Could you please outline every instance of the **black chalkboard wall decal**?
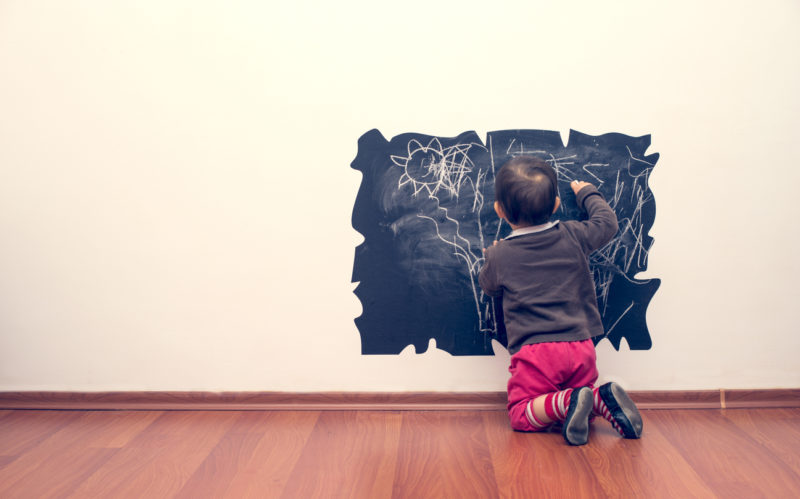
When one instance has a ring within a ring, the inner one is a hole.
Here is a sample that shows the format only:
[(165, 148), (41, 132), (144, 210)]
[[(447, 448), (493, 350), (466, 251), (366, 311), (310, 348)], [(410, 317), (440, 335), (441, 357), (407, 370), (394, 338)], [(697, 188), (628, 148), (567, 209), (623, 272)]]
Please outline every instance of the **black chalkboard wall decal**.
[(590, 257), (607, 340), (618, 350), (623, 337), (634, 351), (652, 347), (646, 324), (646, 308), (661, 282), (657, 279), (637, 280), (635, 275), (647, 269), (648, 252), (654, 240), (648, 234), (655, 217), (655, 201), (647, 183), (659, 154), (645, 155), (651, 136), (632, 137), (616, 133), (593, 136), (571, 131), (565, 147), (558, 132), (538, 130), (510, 130), (489, 132), (485, 144), (475, 132), (466, 132), (452, 139), (412, 133), (402, 134), (387, 141), (378, 130), (371, 130), (359, 138), (357, 155), (351, 166), (364, 174), (353, 210), (352, 226), (366, 238), (356, 249), (352, 282), (358, 282), (355, 293), (363, 305), (363, 314), (354, 320), (361, 335), (362, 354), (397, 354), (412, 343), (419, 354), (425, 351), (431, 338), (436, 340), (437, 347), (454, 355), (492, 355), (491, 339), (506, 345), (501, 305), (483, 295), (477, 281), (484, 247), (509, 234), (511, 229), (494, 214), (494, 173), (511, 157), (523, 154), (538, 156), (548, 161), (557, 171), (562, 205), (554, 218), (564, 220), (584, 217), (568, 184), (575, 179), (595, 184), (616, 212), (621, 227), (615, 239)]

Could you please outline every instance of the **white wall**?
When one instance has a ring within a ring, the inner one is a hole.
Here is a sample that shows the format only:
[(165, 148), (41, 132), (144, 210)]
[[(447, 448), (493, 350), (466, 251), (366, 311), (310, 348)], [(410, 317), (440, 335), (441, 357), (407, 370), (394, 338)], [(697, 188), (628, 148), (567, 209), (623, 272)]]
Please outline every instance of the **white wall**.
[(504, 390), (508, 357), (452, 357), (439, 349), (417, 356), (411, 347), (400, 356), (360, 356), (360, 338), (352, 320), (362, 311), (350, 280), (355, 246), (362, 240), (349, 221), (361, 174), (350, 169), (360, 134), (377, 127), (387, 137), (410, 131), (443, 136), (512, 128), (575, 129), (585, 133), (653, 134), (652, 152), (662, 153), (651, 182), (658, 208), (648, 276), (664, 280), (650, 307), (651, 351), (614, 351), (605, 341), (599, 349), (601, 373), (635, 390), (800, 387), (800, 336), (797, 322), (800, 241), (794, 192), (798, 183), (800, 115), (800, 4), (792, 0), (737, 4), (729, 2), (392, 2), (389, 7), (374, 1), (307, 2), (87, 1), (18, 1), (0, 1), (0, 390), (377, 390)]

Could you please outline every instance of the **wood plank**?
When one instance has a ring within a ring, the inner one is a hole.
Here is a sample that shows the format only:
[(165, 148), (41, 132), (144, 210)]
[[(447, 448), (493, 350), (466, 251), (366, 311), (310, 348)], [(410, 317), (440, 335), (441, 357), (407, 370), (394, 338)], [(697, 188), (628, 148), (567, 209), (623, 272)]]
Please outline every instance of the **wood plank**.
[(624, 439), (602, 418), (595, 419), (591, 426), (590, 442), (585, 448), (584, 454), (601, 488), (608, 497), (617, 497), (712, 498), (716, 496), (681, 454), (659, 430), (652, 418), (654, 411), (642, 410), (643, 434), (641, 439)]
[(486, 498), (499, 496), (497, 483), (495, 479), (491, 453), (483, 419), (480, 413), (473, 412), (459, 413), (433, 412), (404, 412), (393, 492), (393, 497), (457, 497), (467, 495)]
[(398, 452), (402, 415), (390, 412), (354, 412), (340, 411), (321, 414), (286, 485), (281, 497), (295, 498), (326, 497), (366, 497), (373, 498), (390, 497)]
[(513, 431), (509, 424), (507, 412), (487, 413), (483, 416), (496, 482), (499, 487), (500, 497), (508, 498), (525, 497), (594, 497), (599, 498), (607, 497), (595, 476), (593, 465), (586, 460), (586, 446), (574, 447), (568, 445), (560, 433), (526, 433)]
[(57, 413), (42, 411), (13, 411), (4, 417), (0, 429), (0, 448), (4, 455), (20, 455), (35, 447), (52, 435), (82, 416), (82, 412), (61, 412)]
[(652, 411), (650, 419), (679, 452), (718, 497), (788, 497), (800, 494), (800, 474), (774, 455), (772, 451), (744, 432), (732, 421), (721, 415), (721, 411), (702, 411), (677, 410), (673, 411)]
[[(17, 454), (12, 454), (6, 451), (6, 450), (2, 444), (2, 434), (3, 420), (10, 415), (14, 411), (8, 410), (0, 410), (0, 470), (18, 458), (20, 456)], [(0, 486), (2, 486), (1, 482)]]
[(120, 450), (106, 463), (92, 474), (74, 493), (74, 497), (172, 497), (179, 491), (231, 427), (239, 415), (235, 412), (165, 412)]
[(85, 412), (90, 416), (81, 420), (86, 422), (89, 426), (87, 433), (81, 442), (83, 446), (91, 448), (123, 448), (141, 433), (164, 413), (158, 411), (104, 411), (100, 412)]
[[(9, 464), (14, 461), (20, 456), (16, 455), (0, 455), (0, 472)], [(1, 486), (2, 488), (3, 484), (0, 480), (0, 488)]]
[(302, 411), (304, 412), (283, 412), (271, 413), (262, 430), (266, 433), (260, 440), (250, 459), (245, 466), (239, 469), (228, 487), (228, 495), (232, 497), (279, 497), (319, 417), (319, 412)]
[(318, 412), (304, 411), (300, 412), (244, 412), (238, 419), (177, 495), (178, 498), (217, 497), (279, 497), (319, 416)]
[[(67, 448), (63, 452), (45, 457), (37, 452), (33, 464), (34, 468), (23, 468), (24, 475), (10, 483), (3, 479), (4, 486), (0, 487), (0, 497), (21, 498), (67, 497), (79, 487), (92, 473), (110, 460), (120, 450), (100, 448), (90, 449)], [(26, 454), (1, 471), (5, 472), (11, 469), (21, 469), (17, 465), (21, 462), (31, 463), (27, 459), (34, 454)]]
[[(22, 496), (39, 497), (54, 495), (63, 496), (69, 493), (98, 468), (115, 454), (106, 448), (93, 448), (98, 443), (105, 443), (117, 439), (118, 435), (130, 432), (131, 416), (152, 421), (154, 417), (149, 417), (144, 413), (136, 413), (129, 415), (114, 413), (81, 412), (69, 415), (68, 422), (11, 463), (7, 464), (0, 472), (0, 496), (18, 497)], [(63, 418), (64, 413), (45, 413), (52, 423)]]
[(745, 433), (767, 449), (776, 457), (780, 459), (790, 468), (800, 474), (800, 411), (789, 409), (736, 409), (721, 412), (725, 418), (733, 422)]

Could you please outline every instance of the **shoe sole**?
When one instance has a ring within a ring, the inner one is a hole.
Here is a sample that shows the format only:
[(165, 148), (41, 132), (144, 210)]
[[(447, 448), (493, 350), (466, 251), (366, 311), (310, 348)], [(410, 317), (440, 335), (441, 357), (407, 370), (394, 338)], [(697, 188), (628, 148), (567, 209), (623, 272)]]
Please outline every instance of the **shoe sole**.
[(606, 405), (617, 424), (622, 428), (625, 438), (634, 439), (640, 438), (642, 432), (643, 424), (641, 416), (635, 404), (621, 386), (611, 382), (601, 386), (599, 392), (601, 398)]
[(593, 396), (592, 391), (588, 388), (584, 387), (573, 391), (567, 414), (562, 430), (562, 435), (569, 444), (574, 446), (583, 445), (588, 442), (589, 428), (589, 417), (591, 414), (593, 406)]

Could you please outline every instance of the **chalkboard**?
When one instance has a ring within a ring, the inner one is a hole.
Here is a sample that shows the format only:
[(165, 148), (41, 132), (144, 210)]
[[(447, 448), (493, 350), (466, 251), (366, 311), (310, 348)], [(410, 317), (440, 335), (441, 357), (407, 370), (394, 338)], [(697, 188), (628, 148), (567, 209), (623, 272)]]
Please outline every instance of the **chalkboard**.
[(655, 201), (647, 183), (659, 154), (646, 155), (651, 136), (633, 137), (617, 133), (592, 136), (571, 130), (566, 147), (557, 131), (531, 130), (509, 130), (489, 132), (485, 142), (473, 131), (449, 138), (412, 133), (401, 134), (387, 141), (378, 130), (371, 130), (359, 138), (357, 155), (351, 166), (363, 174), (353, 211), (352, 226), (366, 238), (356, 249), (352, 281), (359, 283), (354, 292), (363, 304), (363, 314), (354, 320), (361, 336), (362, 354), (397, 354), (410, 344), (421, 354), (433, 337), (437, 347), (454, 355), (492, 355), (492, 338), (506, 346), (501, 304), (484, 295), (476, 281), (483, 261), (481, 249), (508, 235), (511, 229), (494, 214), (494, 175), (506, 160), (518, 155), (532, 155), (544, 159), (556, 169), (562, 205), (553, 218), (567, 221), (584, 217), (568, 184), (575, 179), (595, 184), (617, 214), (620, 230), (611, 242), (591, 255), (590, 262), (606, 335), (595, 339), (596, 343), (606, 337), (617, 350), (623, 337), (632, 350), (651, 349), (652, 342), (646, 323), (646, 308), (659, 286), (659, 279), (639, 280), (635, 275), (647, 269), (648, 253), (654, 241), (648, 234), (655, 218)]

